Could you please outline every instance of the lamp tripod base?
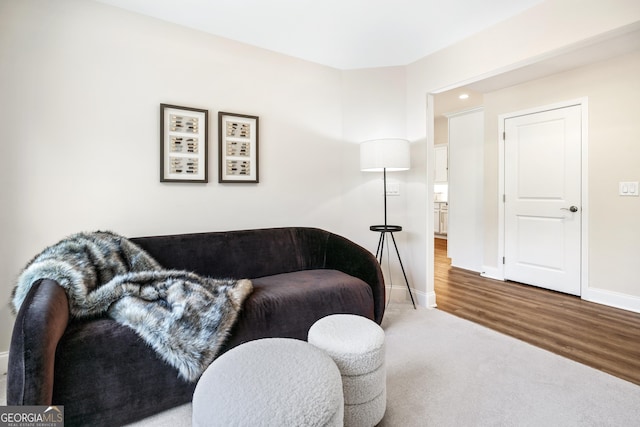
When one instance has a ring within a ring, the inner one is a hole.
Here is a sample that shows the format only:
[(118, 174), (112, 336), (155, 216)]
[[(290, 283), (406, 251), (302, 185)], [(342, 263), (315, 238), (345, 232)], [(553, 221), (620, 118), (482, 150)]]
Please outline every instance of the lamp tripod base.
[(376, 253), (376, 257), (382, 266), (382, 259), (384, 251), (384, 246), (386, 242), (388, 245), (388, 239), (387, 235), (390, 235), (396, 252), (397, 256), (405, 281), (414, 309), (416, 309), (416, 306), (408, 280), (399, 252), (393, 233), (396, 232), (402, 231), (402, 227), (397, 225), (383, 225), (374, 225), (370, 226), (370, 231), (379, 232), (380, 236)]

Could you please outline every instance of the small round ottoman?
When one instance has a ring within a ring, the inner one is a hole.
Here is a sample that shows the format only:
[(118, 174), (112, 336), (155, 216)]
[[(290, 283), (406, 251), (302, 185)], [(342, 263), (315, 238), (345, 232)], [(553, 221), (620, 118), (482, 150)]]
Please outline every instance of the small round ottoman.
[(378, 324), (362, 316), (342, 314), (326, 316), (313, 324), (308, 333), (308, 342), (326, 352), (335, 362), (339, 369), (342, 376), (344, 400), (344, 425), (351, 427), (370, 427), (379, 423), (384, 415), (386, 408), (386, 373), (384, 360), (385, 354), (384, 342), (385, 338), (384, 332)]
[(336, 365), (328, 355), (304, 341), (282, 338), (269, 338), (249, 342), (234, 348), (223, 354), (208, 367), (199, 380), (194, 391), (192, 426), (293, 426), (342, 426), (344, 412), (341, 375)]

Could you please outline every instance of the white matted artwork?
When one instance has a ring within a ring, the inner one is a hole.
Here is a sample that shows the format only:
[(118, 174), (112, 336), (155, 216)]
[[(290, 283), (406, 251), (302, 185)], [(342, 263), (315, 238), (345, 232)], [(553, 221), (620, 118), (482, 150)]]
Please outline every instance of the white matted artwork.
[(161, 146), (160, 153), (160, 182), (193, 182), (204, 183), (208, 182), (208, 163), (207, 159), (208, 139), (208, 110), (198, 109), (165, 104), (161, 104), (160, 113), (160, 142)]
[(223, 112), (218, 112), (219, 151), (219, 183), (259, 183), (259, 176), (258, 146), (259, 140), (259, 117), (255, 116)]

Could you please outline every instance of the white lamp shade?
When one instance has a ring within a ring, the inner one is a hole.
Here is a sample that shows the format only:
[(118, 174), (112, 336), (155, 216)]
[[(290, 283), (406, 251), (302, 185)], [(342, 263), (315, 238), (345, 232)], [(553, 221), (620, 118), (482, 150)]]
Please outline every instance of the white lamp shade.
[(401, 171), (410, 169), (410, 145), (409, 140), (389, 138), (387, 139), (380, 139), (367, 141), (360, 143), (360, 166), (362, 171), (381, 171), (385, 169), (388, 171)]

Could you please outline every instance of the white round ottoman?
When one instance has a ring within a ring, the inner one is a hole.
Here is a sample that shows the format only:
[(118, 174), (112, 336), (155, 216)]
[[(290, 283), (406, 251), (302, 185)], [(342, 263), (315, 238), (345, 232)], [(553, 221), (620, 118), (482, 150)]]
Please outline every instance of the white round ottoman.
[(378, 324), (362, 316), (339, 314), (325, 317), (317, 321), (310, 329), (308, 335), (308, 342), (313, 345), (323, 350), (334, 360), (340, 371), (342, 376), (344, 399), (344, 425), (351, 427), (370, 427), (379, 423), (383, 418), (386, 408), (386, 373), (384, 360), (385, 354), (384, 342), (385, 338), (384, 332)]
[(199, 380), (194, 391), (192, 426), (277, 426), (342, 426), (344, 410), (341, 376), (336, 364), (328, 355), (304, 341), (281, 338), (270, 338), (248, 342), (232, 349), (222, 355), (209, 366)]

